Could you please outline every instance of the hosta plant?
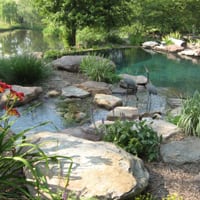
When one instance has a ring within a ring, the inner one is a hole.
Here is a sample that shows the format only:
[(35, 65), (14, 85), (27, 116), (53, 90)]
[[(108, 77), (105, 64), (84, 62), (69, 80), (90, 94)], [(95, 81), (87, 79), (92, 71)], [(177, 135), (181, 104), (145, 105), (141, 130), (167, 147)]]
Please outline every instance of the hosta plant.
[(155, 160), (159, 158), (159, 149), (161, 141), (162, 138), (158, 136), (156, 132), (151, 128), (147, 125), (145, 121), (116, 121), (112, 124), (106, 125), (101, 125), (104, 127), (102, 127), (104, 131), (104, 140), (107, 141), (112, 142), (121, 147), (126, 151), (133, 154), (145, 159), (149, 161), (151, 161)]
[(196, 90), (192, 97), (190, 97), (183, 101), (182, 105), (181, 114), (180, 118), (178, 122), (178, 126), (182, 128), (185, 133), (185, 134), (189, 135), (196, 136), (200, 137), (200, 93), (197, 91)]

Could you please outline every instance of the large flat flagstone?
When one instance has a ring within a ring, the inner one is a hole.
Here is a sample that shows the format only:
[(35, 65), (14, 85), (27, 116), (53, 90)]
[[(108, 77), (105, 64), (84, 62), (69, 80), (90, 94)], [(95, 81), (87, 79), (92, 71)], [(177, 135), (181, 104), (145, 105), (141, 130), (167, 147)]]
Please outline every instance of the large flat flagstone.
[[(77, 193), (81, 194), (81, 197), (88, 198), (95, 197), (106, 200), (111, 199), (125, 199), (133, 197), (145, 189), (148, 184), (149, 174), (143, 164), (142, 160), (135, 156), (133, 156), (111, 143), (103, 142), (93, 142), (75, 137), (62, 133), (41, 132), (33, 135), (34, 141), (39, 139), (40, 147), (47, 155), (58, 155), (71, 157), (73, 161), (72, 169), (69, 182), (67, 189)], [(45, 168), (44, 163), (41, 163), (37, 165), (47, 177), (49, 188), (51, 191), (58, 190), (63, 191), (66, 183), (66, 175), (67, 175), (70, 161), (66, 158), (60, 159), (61, 167), (60, 169), (55, 162), (50, 164), (50, 169)], [(27, 178), (31, 178), (30, 174), (26, 171)], [(32, 194), (34, 194), (33, 188), (29, 188)], [(45, 199), (49, 199), (47, 196)]]
[(69, 86), (62, 88), (62, 96), (69, 98), (72, 97), (80, 98), (84, 98), (90, 96), (90, 93), (85, 90), (79, 88), (74, 86)]
[(121, 119), (127, 119), (131, 120), (133, 119), (137, 119), (139, 115), (138, 110), (136, 107), (124, 106), (120, 106), (118, 107), (117, 107), (110, 111), (107, 116), (107, 120), (111, 120), (112, 122), (112, 120)]
[(94, 97), (94, 101), (98, 106), (103, 107), (109, 110), (117, 106), (121, 106), (122, 104), (122, 99), (118, 97), (112, 95), (102, 94), (96, 94)]

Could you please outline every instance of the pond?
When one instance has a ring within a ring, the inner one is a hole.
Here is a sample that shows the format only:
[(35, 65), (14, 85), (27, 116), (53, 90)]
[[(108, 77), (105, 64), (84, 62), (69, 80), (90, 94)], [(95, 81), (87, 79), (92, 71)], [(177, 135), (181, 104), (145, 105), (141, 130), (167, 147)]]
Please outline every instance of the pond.
[(112, 56), (113, 61), (117, 64), (117, 71), (119, 74), (124, 73), (135, 75), (141, 75), (141, 74), (146, 76), (145, 67), (147, 67), (149, 71), (150, 75), (150, 79), (153, 84), (157, 87), (161, 87), (174, 89), (178, 94), (182, 94), (183, 96), (192, 95), (196, 89), (200, 91), (200, 60), (195, 59), (191, 60), (182, 59), (174, 54), (164, 54), (152, 52), (148, 52), (140, 48), (133, 48), (129, 49), (124, 49), (116, 50)]
[[(195, 90), (200, 90), (200, 64), (199, 60), (190, 60), (182, 59), (172, 54), (164, 54), (146, 51), (141, 48), (129, 48), (127, 49), (117, 49), (109, 51), (103, 53), (111, 58), (117, 64), (117, 74), (125, 73), (135, 75), (146, 75), (145, 68), (146, 66), (150, 73), (150, 80), (156, 87), (163, 88), (170, 88), (175, 91), (176, 94), (188, 95), (192, 95)], [(50, 49), (62, 49), (62, 43), (57, 43), (57, 40), (50, 40), (51, 42), (44, 38), (40, 32), (34, 31), (18, 31), (0, 34), (0, 55), (9, 55), (18, 53), (38, 51), (44, 51)], [(69, 127), (65, 120), (64, 121), (57, 109), (55, 100), (48, 100), (48, 102), (39, 102), (41, 103), (37, 108), (30, 112), (26, 112), (26, 107), (21, 107), (19, 108), (22, 113), (25, 109), (25, 112), (17, 121), (13, 126), (14, 130), (18, 132), (25, 129), (45, 121), (52, 121), (47, 125), (39, 127), (35, 130), (43, 130), (56, 131), (55, 125), (58, 129), (63, 129)], [(96, 113), (95, 119), (101, 118), (107, 113), (104, 111), (97, 111)], [(163, 98), (157, 98), (154, 102), (158, 101), (157, 104), (162, 104)]]

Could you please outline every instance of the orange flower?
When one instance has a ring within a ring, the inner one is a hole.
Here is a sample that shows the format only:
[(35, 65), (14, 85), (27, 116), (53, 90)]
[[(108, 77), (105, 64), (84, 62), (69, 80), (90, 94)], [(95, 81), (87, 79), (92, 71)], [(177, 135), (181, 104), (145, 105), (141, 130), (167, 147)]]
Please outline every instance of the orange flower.
[(0, 82), (0, 93), (4, 92), (6, 88), (7, 89), (12, 89), (12, 86), (1, 81)]
[(8, 115), (20, 117), (20, 114), (16, 108), (10, 108), (6, 106), (4, 108), (6, 111)]
[(16, 92), (15, 90), (11, 89), (10, 90), (10, 98), (16, 98), (21, 101), (23, 101), (24, 97), (24, 93), (20, 92)]

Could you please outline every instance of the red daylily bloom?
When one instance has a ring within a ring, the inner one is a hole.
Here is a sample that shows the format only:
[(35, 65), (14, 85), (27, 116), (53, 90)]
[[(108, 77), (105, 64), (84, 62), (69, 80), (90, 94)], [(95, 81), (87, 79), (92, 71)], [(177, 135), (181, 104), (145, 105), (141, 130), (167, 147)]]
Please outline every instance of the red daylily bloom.
[(24, 97), (24, 93), (20, 92), (16, 92), (15, 90), (11, 89), (10, 90), (10, 98), (16, 98), (21, 101), (23, 101)]
[(12, 86), (1, 81), (0, 82), (0, 93), (4, 92), (6, 88), (7, 89), (12, 89)]
[(20, 117), (20, 114), (16, 108), (12, 108), (10, 109), (9, 107), (5, 106), (4, 108), (7, 112), (8, 115)]

